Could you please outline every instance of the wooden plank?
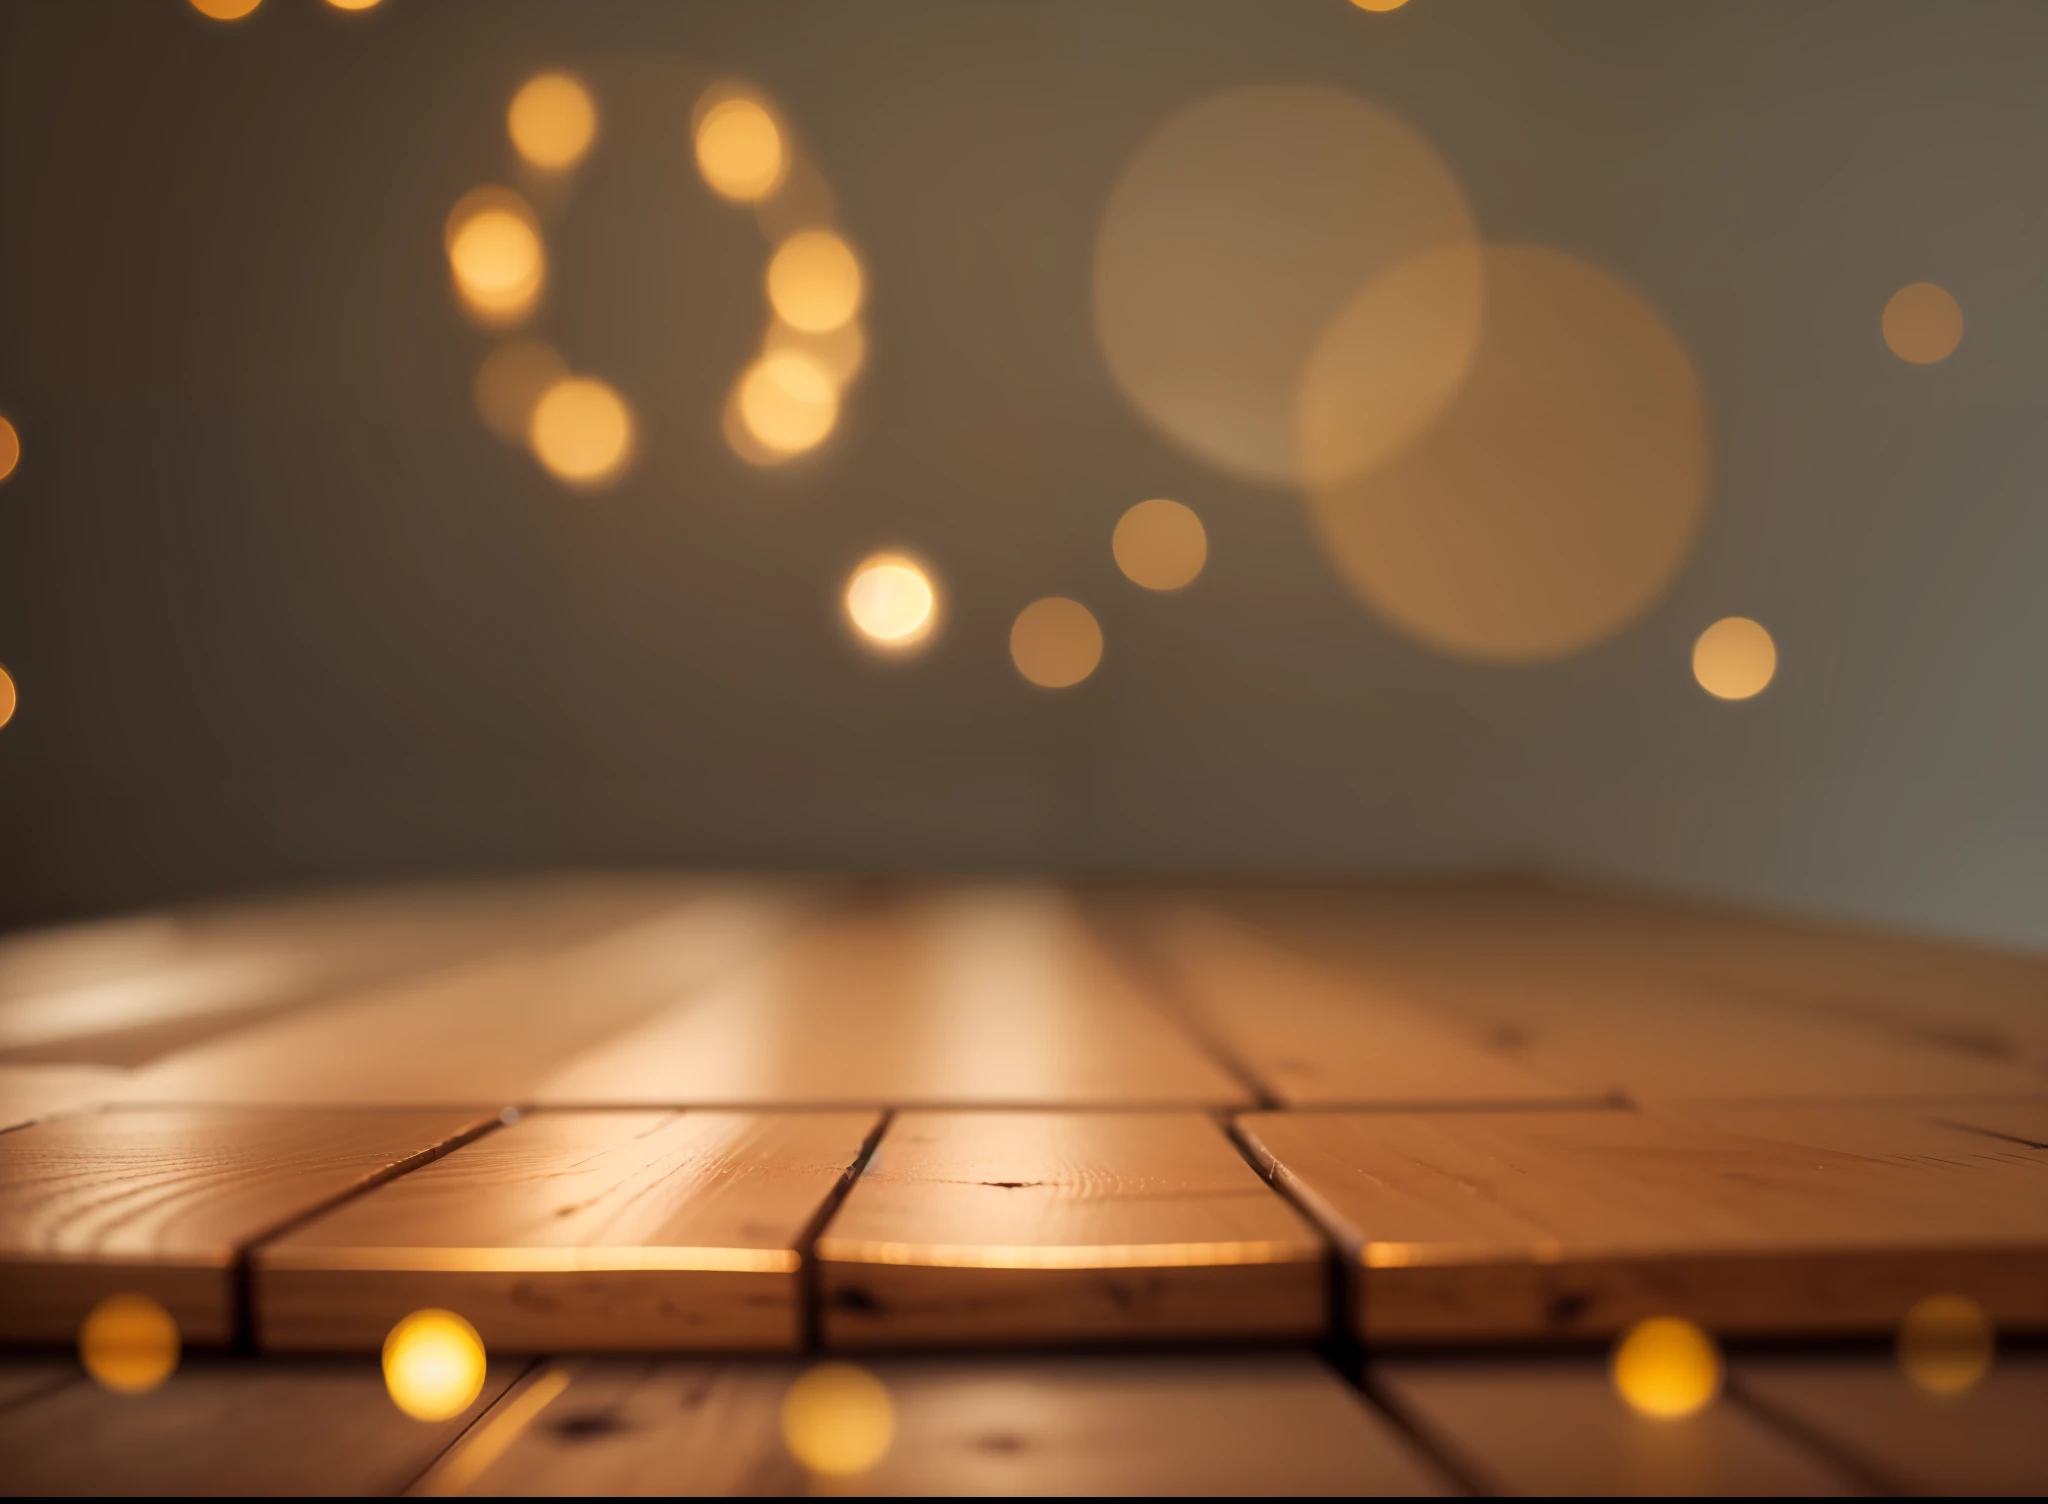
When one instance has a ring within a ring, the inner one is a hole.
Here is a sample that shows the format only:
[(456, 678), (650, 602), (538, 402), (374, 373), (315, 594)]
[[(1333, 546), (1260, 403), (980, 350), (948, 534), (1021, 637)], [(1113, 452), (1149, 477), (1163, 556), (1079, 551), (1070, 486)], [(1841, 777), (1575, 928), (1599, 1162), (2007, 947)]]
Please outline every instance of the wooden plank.
[(83, 1381), (83, 1371), (76, 1358), (44, 1354), (16, 1355), (0, 1359), (0, 1410), (8, 1409), (52, 1391), (69, 1383)]
[[(1629, 1113), (1313, 1113), (1248, 1115), (1240, 1124), (1248, 1145), (1344, 1245), (1357, 1275), (1356, 1323), (1372, 1341), (1467, 1341), (1602, 1336), (1650, 1314), (1682, 1314), (1717, 1332), (1758, 1334), (1887, 1331), (1916, 1299), (1937, 1289), (1967, 1293), (2006, 1324), (2048, 1324), (2048, 1208), (2039, 1165), (2004, 1155), (1996, 1142), (1900, 1114), (1885, 1140), (1827, 1137), (1818, 1145), (1705, 1122)], [(1916, 1151), (1935, 1136), (1939, 1153)]]
[(133, 1290), (165, 1305), (188, 1343), (225, 1343), (234, 1327), (232, 1265), (239, 1251), (261, 1237), (470, 1133), (491, 1120), (453, 1111), (138, 1109), (55, 1119), (0, 1135), (0, 1339), (70, 1342), (91, 1306), (107, 1295)]
[(128, 1078), (125, 1072), (90, 1066), (0, 1064), (0, 1132), (54, 1114), (91, 1107), (119, 1094)]
[(1650, 1099), (1835, 1100), (2021, 1095), (2040, 1091), (2040, 1071), (1931, 1034), (1884, 1030), (1838, 1012), (1786, 1006), (1784, 998), (1686, 966), (1675, 952), (1621, 925), (1587, 923), (1569, 906), (1528, 885), (1421, 883), (1315, 895), (1270, 894), (1231, 899), (1231, 908), (1344, 965), (1363, 980), (1477, 1029), (1540, 1076), (1586, 1094)]
[(2048, 1488), (2048, 1431), (2041, 1422), (2048, 1409), (2048, 1355), (2029, 1352), (2002, 1356), (1984, 1378), (1962, 1394), (1932, 1395), (1912, 1385), (1894, 1362), (1883, 1356), (1739, 1358), (1733, 1376), (1743, 1395), (1860, 1461), (1898, 1493), (1931, 1495), (1984, 1494), (2038, 1494)]
[(1314, 1229), (1260, 1180), (1216, 1125), (1199, 1113), (909, 1112), (898, 1116), (817, 1246), (822, 1329), (829, 1346), (848, 1347), (1295, 1336), (1319, 1333), (1325, 1320), (1325, 1248)]
[(708, 1112), (539, 1112), (339, 1207), (256, 1252), (253, 1262), (258, 1341), (269, 1350), (376, 1349), (394, 1322), (416, 1308), (457, 1310), (477, 1328), (489, 1350), (795, 1350), (804, 1339), (799, 1272), (805, 1239), (879, 1123), (876, 1113), (767, 1114)]
[(439, 1423), (421, 1423), (394, 1408), (375, 1362), (309, 1363), (202, 1357), (187, 1360), (167, 1383), (144, 1395), (121, 1395), (81, 1381), (0, 1414), (0, 1492), (12, 1494), (393, 1494), (405, 1489), (518, 1374), (517, 1364), (491, 1363), (478, 1400), (462, 1415)]
[(1633, 1413), (1615, 1392), (1602, 1361), (1588, 1356), (1535, 1359), (1455, 1361), (1420, 1359), (1374, 1363), (1371, 1384), (1491, 1493), (1572, 1495), (1743, 1494), (1835, 1495), (1860, 1492), (1855, 1479), (1726, 1399), (1683, 1419), (1652, 1419)]
[[(875, 1466), (850, 1478), (811, 1478), (786, 1450), (779, 1431), (782, 1401), (800, 1366), (701, 1362), (592, 1363), (498, 1451), (456, 1479), (478, 1494), (784, 1494), (855, 1491), (878, 1494), (1137, 1494), (1270, 1495), (1429, 1494), (1444, 1492), (1444, 1481), (1354, 1392), (1306, 1354), (896, 1361), (872, 1366), (890, 1396), (894, 1441)], [(469, 1438), (449, 1460), (461, 1462)]]
[(1589, 1102), (1589, 1093), (1548, 1080), (1498, 1043), (1449, 1015), (1416, 1007), (1388, 988), (1290, 949), (1269, 935), (1206, 905), (1184, 903), (1121, 914), (1119, 928), (1156, 961), (1204, 1031), (1245, 1066), (1274, 1099), (1287, 1106), (1473, 1106)]
[(567, 947), (546, 934), (504, 948), (495, 956), (266, 1023), (166, 1059), (136, 1074), (127, 1091), (132, 1101), (407, 1106), (471, 1105), (495, 1110), (530, 1100), (540, 1082), (569, 1056), (630, 1027), (772, 940), (800, 913), (793, 899), (776, 891), (742, 889), (678, 904), (651, 918)]
[(1044, 889), (991, 889), (879, 905), (814, 928), (646, 1024), (574, 1060), (544, 1084), (535, 1100), (556, 1105), (1234, 1105), (1249, 1101), (1243, 1088), (1173, 1024), (1128, 972), (1082, 924), (1070, 900)]

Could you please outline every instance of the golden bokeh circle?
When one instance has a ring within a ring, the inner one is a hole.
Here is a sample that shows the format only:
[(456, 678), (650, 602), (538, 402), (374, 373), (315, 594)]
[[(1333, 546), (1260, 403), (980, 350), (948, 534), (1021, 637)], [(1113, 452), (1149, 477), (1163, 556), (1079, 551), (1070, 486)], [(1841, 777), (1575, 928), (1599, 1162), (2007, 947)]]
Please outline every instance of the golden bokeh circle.
[(1611, 1356), (1612, 1383), (1625, 1403), (1638, 1414), (1664, 1420), (1684, 1418), (1705, 1409), (1718, 1396), (1722, 1382), (1722, 1366), (1718, 1350), (1711, 1338), (1692, 1322), (1670, 1317), (1656, 1317), (1635, 1323), (1618, 1341)]
[(869, 646), (890, 653), (907, 651), (929, 640), (937, 621), (938, 597), (929, 570), (916, 561), (898, 552), (872, 554), (861, 562), (849, 577), (843, 599), (847, 619), (859, 639)]
[(374, 8), (382, 0), (325, 0), (329, 6), (338, 10), (350, 12), (359, 12)]
[(741, 376), (737, 396), (738, 414), (751, 438), (778, 457), (787, 457), (810, 450), (828, 437), (837, 421), (839, 398), (837, 385), (820, 362), (806, 354), (786, 349), (762, 356)]
[(0, 667), (0, 727), (6, 726), (13, 718), (18, 707), (18, 689), (12, 676), (4, 667)]
[(814, 229), (799, 232), (782, 243), (771, 257), (766, 274), (767, 298), (779, 318), (799, 331), (816, 334), (828, 332), (848, 323), (859, 309), (864, 289), (860, 263), (842, 237), (830, 230)]
[(598, 120), (595, 102), (582, 81), (567, 73), (551, 72), (537, 75), (520, 87), (508, 108), (507, 127), (514, 146), (526, 162), (548, 171), (562, 171), (576, 166), (588, 152), (596, 139)]
[(1088, 678), (1098, 666), (1103, 652), (1103, 635), (1095, 616), (1077, 601), (1062, 597), (1045, 597), (1030, 604), (1015, 618), (1008, 641), (1013, 662), (1023, 678), (1040, 687), (1054, 689), (1069, 687)]
[(1377, 13), (1387, 13), (1401, 8), (1407, 4), (1409, 0), (1351, 0), (1352, 4), (1362, 10)]
[(832, 1362), (815, 1365), (792, 1385), (784, 1397), (781, 1419), (783, 1437), (791, 1455), (809, 1471), (831, 1477), (848, 1477), (868, 1471), (887, 1454), (897, 1430), (894, 1407), (886, 1386), (867, 1370), (848, 1363)]
[(5, 480), (16, 470), (21, 454), (21, 445), (17, 428), (5, 417), (0, 415), (0, 482)]
[(591, 377), (567, 377), (548, 387), (534, 404), (528, 426), (528, 438), (536, 458), (559, 479), (580, 486), (599, 486), (617, 477), (632, 456), (634, 420), (623, 398), (608, 384)]
[(536, 304), (545, 281), (546, 257), (537, 222), (527, 201), (507, 188), (491, 186), (471, 191), (458, 202), (448, 217), (444, 239), (458, 296), (470, 314), (486, 325), (514, 324), (528, 315)]
[(261, 4), (261, 0), (189, 0), (192, 7), (201, 14), (215, 20), (231, 21), (247, 16)]
[(1963, 314), (1957, 301), (1944, 287), (1924, 282), (1902, 287), (1887, 301), (1880, 324), (1886, 344), (1899, 359), (1915, 364), (1932, 364), (1948, 358), (1960, 344), (1964, 330)]
[(486, 1372), (486, 1356), (482, 1340), (474, 1328), (460, 1316), (442, 1309), (424, 1309), (404, 1317), (392, 1327), (383, 1345), (382, 1364), (387, 1390), (395, 1405), (411, 1418), (428, 1422), (446, 1421), (468, 1409), (481, 1392)]
[(1112, 535), (1112, 553), (1121, 571), (1138, 586), (1157, 591), (1177, 591), (1192, 582), (1204, 567), (1208, 550), (1206, 532), (1197, 514), (1177, 501), (1161, 498), (1140, 502), (1123, 513)]
[(1991, 1371), (1996, 1349), (1995, 1327), (1978, 1303), (1956, 1294), (1936, 1294), (1917, 1302), (1903, 1319), (1897, 1336), (1896, 1355), (1901, 1369), (1912, 1384), (1924, 1392), (1939, 1396), (1959, 1395), (1974, 1387)]
[(798, 329), (777, 318), (770, 324), (763, 341), (763, 355), (789, 352), (804, 356), (816, 362), (836, 384), (843, 388), (857, 376), (865, 363), (867, 352), (866, 335), (859, 321), (850, 320), (829, 331), (815, 332)]
[(1711, 695), (1724, 700), (1744, 700), (1761, 693), (1776, 675), (1777, 651), (1770, 633), (1754, 620), (1733, 616), (1713, 623), (1696, 640), (1692, 656), (1693, 673), (1699, 685)]
[[(1547, 247), (1495, 243), (1483, 249), (1485, 316), (1480, 339), (1452, 399), (1409, 446), (1363, 475), (1332, 481), (1347, 465), (1310, 460), (1307, 495), (1318, 538), (1338, 573), (1368, 606), (1403, 632), (1444, 653), (1476, 661), (1527, 662), (1564, 657), (1609, 637), (1637, 618), (1661, 595), (1689, 554), (1705, 515), (1711, 471), (1710, 427), (1704, 395), (1688, 353), (1654, 308), (1635, 291), (1587, 261)], [(1429, 268), (1395, 270), (1395, 285), (1441, 285)], [(1454, 246), (1435, 254), (1440, 260), (1467, 261), (1469, 250)], [(1316, 393), (1303, 390), (1302, 412), (1319, 411)]]
[(1350, 93), (1317, 85), (1233, 87), (1172, 116), (1143, 144), (1119, 178), (1101, 220), (1093, 263), (1092, 296), (1098, 343), (1116, 385), (1151, 425), (1183, 450), (1229, 473), (1262, 483), (1287, 485), (1297, 478), (1295, 405), (1302, 368), (1335, 314), (1373, 277), (1428, 251), (1474, 241), (1473, 215), (1455, 178), (1432, 147), (1399, 117)]
[(788, 154), (782, 131), (773, 116), (756, 98), (716, 90), (700, 110), (694, 133), (694, 148), (699, 168), (707, 184), (722, 197), (739, 202), (753, 202), (772, 194), (780, 185), (788, 168)]
[(79, 1329), (79, 1355), (84, 1368), (102, 1387), (121, 1394), (141, 1394), (157, 1388), (177, 1369), (181, 1344), (177, 1322), (161, 1304), (146, 1295), (126, 1293), (107, 1297), (94, 1306)]

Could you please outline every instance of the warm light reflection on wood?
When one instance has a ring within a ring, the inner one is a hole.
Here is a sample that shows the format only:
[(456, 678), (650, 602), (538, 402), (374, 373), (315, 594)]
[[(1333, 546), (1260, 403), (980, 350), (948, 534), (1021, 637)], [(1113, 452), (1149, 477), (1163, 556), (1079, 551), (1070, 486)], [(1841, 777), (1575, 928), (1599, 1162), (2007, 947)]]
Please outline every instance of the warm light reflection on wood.
[(1186, 1267), (1311, 1262), (1321, 1257), (1298, 1244), (1271, 1240), (1110, 1245), (1027, 1246), (922, 1244), (821, 1238), (817, 1257), (836, 1261), (924, 1267), (1026, 1270), (1073, 1270)]
[(265, 1252), (266, 1267), (299, 1270), (384, 1270), (404, 1272), (445, 1272), (570, 1273), (628, 1271), (790, 1273), (801, 1267), (801, 1256), (789, 1250), (706, 1247), (577, 1246), (573, 1247), (343, 1247), (295, 1246), (287, 1242)]

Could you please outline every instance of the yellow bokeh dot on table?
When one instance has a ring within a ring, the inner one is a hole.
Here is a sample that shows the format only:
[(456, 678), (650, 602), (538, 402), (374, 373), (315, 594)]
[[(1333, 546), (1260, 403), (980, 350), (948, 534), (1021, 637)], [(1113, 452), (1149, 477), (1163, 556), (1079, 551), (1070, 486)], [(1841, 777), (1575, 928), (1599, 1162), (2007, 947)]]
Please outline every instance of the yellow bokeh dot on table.
[(486, 1372), (486, 1353), (477, 1331), (465, 1319), (447, 1310), (427, 1309), (409, 1314), (394, 1325), (383, 1344), (382, 1361), (387, 1389), (396, 1407), (412, 1418), (431, 1423), (449, 1419), (467, 1410), (481, 1392)]
[(5, 416), (0, 416), (0, 480), (4, 480), (12, 474), (18, 464), (21, 452), (19, 435), (13, 424)]
[(1152, 499), (1138, 503), (1123, 514), (1113, 533), (1112, 551), (1119, 568), (1133, 582), (1158, 592), (1183, 588), (1200, 574), (1207, 557), (1206, 531), (1196, 514), (1183, 504), (1167, 499)]
[(777, 455), (787, 457), (811, 449), (828, 437), (837, 420), (839, 401), (837, 385), (821, 362), (805, 354), (787, 350), (764, 355), (743, 374), (738, 387), (738, 413), (750, 437)]
[(902, 553), (878, 553), (863, 560), (849, 578), (843, 598), (847, 619), (861, 639), (874, 648), (892, 652), (907, 650), (929, 640), (937, 619), (937, 595), (928, 571)]
[(1899, 289), (1888, 301), (1882, 315), (1882, 331), (1886, 344), (1897, 357), (1912, 364), (1932, 364), (1943, 360), (1955, 351), (1963, 336), (1963, 314), (1955, 298), (1940, 286), (1929, 283), (1915, 283)]
[[(140, 1394), (158, 1387), (174, 1372), (180, 1357), (180, 1335), (174, 1318), (156, 1301), (142, 1294), (126, 1293), (107, 1297), (97, 1304), (82, 1323), (79, 1336), (79, 1354), (84, 1367), (101, 1386), (122, 1394)], [(11, 685), (5, 708), (11, 712)]]
[(756, 201), (773, 192), (780, 185), (787, 167), (787, 152), (780, 127), (765, 107), (755, 99), (729, 95), (702, 109), (695, 128), (694, 147), (699, 167), (708, 185), (724, 198), (740, 202)]
[(839, 1478), (868, 1471), (887, 1454), (896, 1432), (894, 1407), (886, 1386), (870, 1372), (855, 1365), (835, 1362), (815, 1365), (792, 1385), (784, 1397), (781, 1419), (783, 1436), (791, 1456), (812, 1472)]
[(623, 398), (608, 384), (591, 377), (568, 377), (549, 386), (535, 402), (528, 425), (528, 438), (537, 459), (559, 479), (581, 486), (600, 485), (616, 477), (631, 456), (634, 433), (633, 417)]
[(483, 323), (498, 325), (516, 322), (532, 311), (545, 281), (545, 254), (536, 220), (524, 200), (507, 189), (487, 186), (464, 196), (450, 213), (444, 239), (457, 291), (466, 308)]
[(480, 364), (475, 385), (475, 396), (480, 416), (493, 433), (510, 443), (527, 443), (532, 414), (541, 397), (569, 373), (565, 361), (552, 347), (536, 339), (514, 338), (497, 345)]
[(829, 230), (815, 229), (798, 232), (783, 243), (772, 256), (766, 274), (768, 298), (778, 317), (799, 330), (816, 333), (832, 330), (850, 321), (861, 305), (864, 280), (858, 260), (842, 238)]
[(1695, 679), (1709, 694), (1724, 700), (1748, 699), (1762, 692), (1775, 676), (1778, 655), (1771, 634), (1757, 622), (1743, 617), (1728, 617), (1715, 622), (1700, 635), (1693, 648), (1692, 663)]
[(0, 667), (0, 728), (11, 722), (18, 705), (18, 691), (14, 680), (4, 667)]
[(1657, 1419), (1678, 1419), (1697, 1413), (1715, 1400), (1722, 1384), (1722, 1366), (1718, 1350), (1711, 1338), (1693, 1323), (1678, 1318), (1656, 1317), (1636, 1323), (1618, 1340), (1611, 1358), (1612, 1379), (1621, 1398), (1637, 1413)]
[(1896, 1351), (1899, 1365), (1911, 1383), (1923, 1391), (1935, 1395), (1956, 1395), (1971, 1389), (1990, 1371), (1995, 1354), (1996, 1339), (1994, 1326), (1982, 1308), (1968, 1298), (1951, 1294), (1939, 1294), (1922, 1299), (1905, 1315), (1898, 1333)]
[(1044, 688), (1064, 688), (1085, 680), (1098, 666), (1103, 650), (1103, 635), (1095, 616), (1079, 603), (1064, 597), (1046, 597), (1029, 604), (1014, 621), (1010, 635), (1010, 652), (1017, 670), (1029, 681)]
[(518, 153), (533, 166), (558, 172), (576, 165), (587, 154), (597, 135), (597, 108), (588, 90), (578, 79), (566, 73), (552, 72), (537, 75), (521, 86), (509, 106), (507, 120), (509, 135)]
[(259, 6), (262, 0), (190, 0), (192, 7), (201, 14), (216, 20), (235, 20), (247, 16)]

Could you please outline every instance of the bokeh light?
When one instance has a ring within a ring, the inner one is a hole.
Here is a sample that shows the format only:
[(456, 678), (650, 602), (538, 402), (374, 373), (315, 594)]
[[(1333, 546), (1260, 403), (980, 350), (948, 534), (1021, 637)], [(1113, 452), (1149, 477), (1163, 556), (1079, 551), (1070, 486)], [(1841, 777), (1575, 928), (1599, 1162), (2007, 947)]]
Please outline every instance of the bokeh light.
[(475, 398), (480, 416), (492, 432), (509, 443), (527, 444), (532, 415), (541, 397), (570, 373), (561, 356), (548, 344), (531, 338), (514, 338), (497, 345), (480, 364), (475, 385)]
[[(1486, 316), (1476, 351), (1454, 397), (1405, 451), (1345, 480), (1345, 460), (1306, 456), (1307, 494), (1318, 538), (1340, 575), (1368, 606), (1401, 631), (1446, 654), (1480, 661), (1525, 662), (1563, 657), (1605, 639), (1639, 617), (1674, 578), (1698, 535), (1709, 496), (1711, 446), (1705, 398), (1689, 355), (1655, 309), (1629, 287), (1586, 261), (1539, 245), (1489, 244), (1483, 251)], [(1408, 265), (1390, 274), (1396, 288), (1433, 286), (1434, 272)], [(1302, 412), (1319, 410), (1312, 379), (1325, 365), (1318, 354), (1308, 365)], [(1462, 264), (1472, 258), (1466, 247), (1450, 247), (1435, 258)], [(1318, 442), (1318, 431), (1305, 425), (1303, 443)]]
[(216, 20), (235, 20), (247, 16), (259, 6), (262, 0), (190, 0), (192, 7), (201, 14)]
[(701, 108), (694, 136), (696, 158), (707, 184), (724, 198), (742, 202), (756, 201), (774, 192), (784, 177), (787, 164), (787, 150), (780, 127), (765, 107), (754, 98), (728, 94)]
[(1700, 686), (1713, 696), (1726, 700), (1748, 699), (1762, 692), (1775, 676), (1778, 656), (1770, 633), (1753, 619), (1732, 616), (1713, 623), (1695, 642), (1692, 658), (1693, 673)]
[(906, 555), (893, 553), (877, 553), (860, 562), (849, 578), (843, 599), (847, 618), (859, 637), (871, 646), (891, 653), (907, 650), (927, 641), (931, 635), (937, 619), (937, 595), (928, 571)]
[(857, 376), (865, 363), (867, 348), (865, 332), (859, 322), (850, 320), (829, 331), (817, 332), (801, 330), (778, 319), (770, 323), (763, 345), (764, 354), (791, 352), (810, 358), (823, 368), (835, 383), (843, 387)]
[(13, 718), (18, 705), (18, 693), (15, 681), (11, 675), (4, 667), (0, 667), (0, 727), (6, 726)]
[(0, 481), (7, 479), (17, 467), (22, 452), (18, 431), (6, 417), (0, 415)]
[(812, 1472), (832, 1477), (845, 1477), (868, 1471), (886, 1455), (894, 1439), (896, 1427), (894, 1408), (886, 1386), (869, 1371), (852, 1364), (834, 1362), (815, 1365), (792, 1385), (784, 1398), (781, 1421), (784, 1440), (792, 1457)]
[(859, 308), (863, 292), (863, 278), (858, 260), (842, 238), (831, 230), (801, 231), (780, 245), (769, 262), (766, 278), (769, 301), (780, 319), (799, 330), (817, 334), (834, 329), (850, 321)]
[(537, 75), (524, 84), (515, 95), (508, 110), (508, 131), (518, 153), (532, 165), (550, 171), (562, 171), (574, 166), (589, 152), (597, 133), (597, 109), (589, 92), (579, 80), (565, 73), (554, 72)]
[(447, 222), (446, 246), (458, 295), (471, 313), (484, 323), (498, 325), (517, 322), (533, 310), (545, 280), (545, 254), (536, 221), (529, 206), (516, 194), (504, 188), (486, 187), (467, 194), (451, 212)]
[(409, 1314), (393, 1326), (383, 1345), (382, 1363), (387, 1389), (395, 1405), (408, 1416), (425, 1422), (439, 1422), (459, 1415), (473, 1403), (481, 1391), (487, 1370), (484, 1346), (475, 1329), (461, 1317), (446, 1310), (428, 1309)]
[(180, 1335), (174, 1318), (156, 1301), (142, 1294), (126, 1293), (107, 1297), (95, 1305), (79, 1328), (79, 1358), (90, 1375), (106, 1389), (123, 1394), (143, 1394), (161, 1385), (176, 1369), (180, 1354)]
[(1159, 591), (1178, 590), (1193, 581), (1201, 572), (1207, 557), (1207, 534), (1195, 512), (1182, 504), (1168, 499), (1154, 499), (1138, 503), (1125, 512), (1113, 531), (1112, 553), (1123, 574), (1142, 587)]
[[(1336, 314), (1373, 277), (1424, 252), (1474, 241), (1474, 219), (1459, 184), (1430, 145), (1398, 117), (1349, 93), (1322, 86), (1232, 88), (1176, 114), (1146, 141), (1118, 180), (1099, 229), (1093, 268), (1094, 315), (1101, 351), (1117, 385), (1143, 416), (1170, 440), (1203, 461), (1254, 481), (1285, 485), (1297, 478), (1295, 403), (1302, 367)], [(1399, 390), (1400, 375), (1389, 371), (1374, 391)]]
[(598, 486), (615, 478), (631, 457), (634, 429), (631, 413), (622, 397), (606, 383), (590, 377), (571, 377), (559, 380), (545, 390), (534, 405), (528, 427), (528, 438), (537, 459), (559, 479), (580, 486)]
[(1714, 1342), (1690, 1321), (1660, 1316), (1636, 1323), (1618, 1340), (1611, 1359), (1612, 1378), (1619, 1395), (1636, 1413), (1658, 1419), (1678, 1419), (1697, 1413), (1715, 1400), (1722, 1384), (1722, 1363)]
[(760, 358), (741, 376), (737, 397), (739, 415), (750, 437), (778, 457), (787, 457), (812, 449), (829, 435), (838, 419), (838, 388), (825, 368), (815, 358), (786, 349)]
[(1977, 1385), (1989, 1372), (1995, 1356), (1996, 1341), (1994, 1325), (1980, 1306), (1962, 1295), (1940, 1294), (1921, 1299), (1906, 1315), (1899, 1329), (1896, 1349), (1898, 1362), (1909, 1381), (1924, 1392), (1944, 1396), (1961, 1394)]
[(358, 12), (374, 8), (382, 0), (325, 0), (330, 7), (343, 11)]
[(1045, 688), (1065, 688), (1087, 679), (1100, 662), (1104, 636), (1094, 615), (1078, 602), (1064, 597), (1046, 597), (1029, 604), (1014, 621), (1010, 635), (1010, 653), (1019, 672), (1032, 683)]
[(1390, 12), (1402, 8), (1409, 0), (1351, 0), (1355, 7), (1369, 12), (1380, 13)]
[(1882, 333), (1888, 348), (1901, 359), (1913, 364), (1933, 364), (1946, 358), (1958, 347), (1963, 335), (1963, 315), (1957, 300), (1943, 288), (1933, 283), (1914, 283), (1900, 289), (1888, 300), (1882, 315)]

